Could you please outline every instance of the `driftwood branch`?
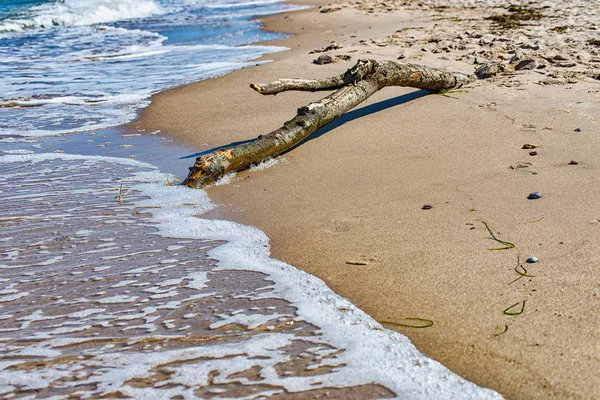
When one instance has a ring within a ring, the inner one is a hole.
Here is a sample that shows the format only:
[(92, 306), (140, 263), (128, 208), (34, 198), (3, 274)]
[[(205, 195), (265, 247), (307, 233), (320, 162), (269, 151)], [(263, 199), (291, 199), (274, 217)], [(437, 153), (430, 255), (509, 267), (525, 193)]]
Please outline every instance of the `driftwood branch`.
[(227, 173), (242, 170), (267, 159), (275, 157), (292, 148), (314, 132), (364, 101), (379, 90), (387, 86), (399, 86), (412, 87), (437, 92), (459, 88), (473, 81), (474, 77), (458, 73), (412, 64), (403, 64), (389, 61), (359, 60), (357, 64), (340, 76), (316, 80), (282, 79), (266, 84), (250, 84), (253, 89), (264, 95), (275, 95), (281, 92), (292, 90), (303, 91), (338, 90), (324, 98), (300, 108), (293, 119), (284, 123), (282, 127), (266, 135), (261, 135), (254, 141), (226, 149), (220, 149), (197, 158), (187, 177), (182, 184), (192, 187), (200, 188), (213, 183)]

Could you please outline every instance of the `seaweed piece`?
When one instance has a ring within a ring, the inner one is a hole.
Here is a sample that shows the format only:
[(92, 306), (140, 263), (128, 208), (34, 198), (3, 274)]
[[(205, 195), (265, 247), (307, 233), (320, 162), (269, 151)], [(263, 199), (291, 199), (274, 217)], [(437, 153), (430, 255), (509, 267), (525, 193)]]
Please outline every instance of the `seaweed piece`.
[(497, 337), (498, 336), (502, 335), (508, 331), (508, 325), (505, 325), (504, 330), (498, 333), (493, 334), (493, 336)]
[[(511, 316), (515, 316), (523, 314), (523, 313), (525, 309), (526, 302), (524, 299), (522, 302), (518, 302), (510, 306), (503, 310), (503, 314)], [(518, 311), (513, 312), (512, 309), (519, 305), (520, 303), (522, 308)]]
[(408, 317), (410, 318), (405, 318), (405, 320), (410, 321), (416, 321), (425, 323), (421, 325), (407, 324), (399, 323), (391, 321), (384, 320), (382, 321), (377, 321), (383, 324), (387, 324), (396, 326), (400, 327), (411, 328), (415, 328), (419, 329), (426, 328), (430, 327), (434, 325), (434, 322), (432, 320), (414, 317)]
[(515, 248), (515, 245), (513, 243), (501, 240), (496, 237), (486, 222), (482, 221), (481, 221), (484, 225), (492, 237), (492, 240), (496, 241), (506, 247), (498, 248), (490, 248), (488, 249), (494, 251), (497, 250), (504, 250), (508, 249)]
[(587, 43), (591, 45), (600, 47), (600, 39), (589, 39)]
[(520, 6), (511, 6), (507, 9), (508, 13), (502, 14), (496, 14), (486, 18), (487, 20), (491, 20), (493, 22), (499, 27), (506, 30), (509, 29), (514, 29), (523, 25), (522, 21), (533, 21), (540, 20), (543, 16), (540, 9), (528, 8)]
[[(519, 277), (518, 277), (509, 283), (509, 285), (523, 278), (524, 277), (535, 277), (534, 275), (530, 275), (528, 274), (528, 270), (521, 264), (520, 264), (516, 266), (514, 270), (519, 274)], [(519, 268), (523, 270), (521, 272), (519, 269)]]

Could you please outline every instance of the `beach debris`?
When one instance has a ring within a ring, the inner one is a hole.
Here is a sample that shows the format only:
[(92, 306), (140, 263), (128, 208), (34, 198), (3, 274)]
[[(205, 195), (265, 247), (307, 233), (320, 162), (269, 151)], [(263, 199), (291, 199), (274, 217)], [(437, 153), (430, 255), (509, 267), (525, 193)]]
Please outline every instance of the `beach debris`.
[(531, 263), (536, 263), (540, 260), (537, 257), (533, 256), (529, 257), (526, 261), (526, 263), (533, 264)]
[(533, 192), (529, 194), (527, 198), (530, 200), (539, 199), (543, 196), (542, 195), (540, 192)]
[(486, 228), (488, 232), (492, 237), (491, 240), (493, 240), (501, 244), (506, 247), (494, 248), (490, 248), (488, 249), (494, 251), (499, 250), (505, 250), (510, 249), (516, 247), (513, 243), (501, 240), (496, 237), (487, 223), (483, 221), (481, 221)]
[(574, 131), (577, 132), (581, 132), (581, 128), (575, 128)]
[(344, 47), (340, 44), (336, 42), (332, 42), (330, 45), (323, 47), (319, 49), (315, 49), (309, 52), (309, 54), (313, 54), (318, 53), (325, 52), (333, 50), (337, 50), (342, 48)]
[(403, 86), (426, 90), (437, 93), (460, 88), (477, 80), (473, 76), (425, 66), (391, 61), (380, 61), (372, 59), (361, 59), (352, 67), (340, 75), (324, 79), (282, 79), (266, 84), (250, 84), (251, 88), (263, 95), (272, 95), (291, 90), (312, 92), (338, 90), (321, 99), (299, 108), (295, 116), (278, 129), (257, 138), (216, 150), (198, 157), (182, 184), (189, 187), (202, 188), (212, 184), (228, 173), (240, 171), (269, 158), (274, 158), (294, 147), (312, 133), (328, 124), (346, 112), (361, 103), (380, 90), (389, 86)]
[(513, 72), (511, 71), (515, 69), (511, 66), (507, 66), (506, 64), (497, 62), (485, 62), (476, 68), (475, 72), (476, 76), (480, 79), (485, 79), (493, 77), (500, 73), (509, 72)]
[(424, 210), (429, 210), (433, 208), (433, 206), (429, 204), (426, 204), (422, 206), (421, 209)]
[[(507, 332), (509, 327), (507, 326), (509, 325), (505, 325), (503, 330), (502, 331), (498, 333), (494, 333), (493, 336), (499, 336)], [(499, 326), (496, 326), (496, 329), (499, 329)]]
[(319, 65), (349, 61), (352, 57), (348, 55), (332, 55), (326, 54), (328, 55), (322, 55), (317, 58), (318, 59), (313, 60), (313, 63)]
[(517, 265), (514, 270), (519, 276), (508, 284), (512, 284), (525, 277), (529, 277), (530, 278), (535, 277), (535, 276), (528, 274), (528, 270), (521, 264), (518, 261)]
[(522, 149), (534, 149), (538, 147), (536, 144), (531, 144), (527, 143), (522, 146)]
[(528, 155), (532, 156), (536, 156), (538, 154), (537, 151), (532, 151), (528, 153), (530, 154)]
[(343, 8), (339, 6), (333, 6), (329, 5), (331, 6), (325, 6), (320, 8), (320, 13), (330, 13), (334, 12), (339, 11)]
[(538, 9), (512, 5), (507, 9), (508, 13), (502, 14), (495, 14), (485, 19), (490, 20), (495, 23), (498, 28), (506, 30), (519, 28), (523, 25), (523, 21), (534, 21), (542, 18), (542, 12)]
[(368, 262), (364, 261), (359, 261), (349, 260), (351, 261), (347, 261), (344, 263), (348, 265), (361, 266), (365, 266), (369, 264)]
[(434, 322), (432, 320), (414, 317), (405, 318), (406, 321), (415, 321), (423, 323), (421, 324), (408, 324), (395, 322), (387, 320), (377, 321), (381, 324), (384, 324), (408, 328), (418, 328), (416, 329), (427, 328), (433, 326)]
[(567, 164), (570, 165), (577, 165), (580, 163), (574, 160), (572, 160)]
[[(503, 313), (506, 315), (513, 316), (522, 315), (525, 309), (526, 302), (524, 299), (522, 302), (518, 302), (510, 306), (503, 310)], [(521, 309), (518, 311), (510, 311), (519, 305), (521, 304)]]

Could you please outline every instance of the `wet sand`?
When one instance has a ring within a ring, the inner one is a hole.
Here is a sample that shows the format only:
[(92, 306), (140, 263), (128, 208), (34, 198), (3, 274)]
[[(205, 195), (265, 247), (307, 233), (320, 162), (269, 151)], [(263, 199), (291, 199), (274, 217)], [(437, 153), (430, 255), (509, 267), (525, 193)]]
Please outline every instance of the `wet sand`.
[[(600, 276), (598, 272), (600, 227), (598, 136), (600, 115), (600, 85), (597, 79), (598, 51), (585, 27), (598, 23), (598, 2), (578, 3), (543, 11), (547, 17), (510, 33), (494, 34), (484, 16), (506, 14), (506, 9), (478, 9), (434, 8), (449, 2), (428, 2), (422, 7), (401, 2), (362, 2), (328, 14), (313, 9), (264, 18), (266, 28), (297, 35), (273, 44), (289, 46), (290, 51), (267, 56), (275, 62), (158, 94), (133, 127), (170, 134), (200, 151), (267, 133), (294, 115), (296, 108), (325, 95), (316, 93), (283, 93), (275, 97), (260, 96), (247, 87), (249, 82), (264, 82), (284, 77), (316, 78), (340, 74), (359, 58), (398, 59), (470, 73), (475, 62), (496, 61), (515, 68), (510, 62), (516, 53), (535, 59), (535, 70), (511, 71), (458, 92), (436, 96), (401, 88), (385, 89), (289, 153), (276, 166), (258, 171), (239, 173), (234, 183), (207, 189), (212, 200), (222, 205), (208, 216), (232, 219), (261, 228), (271, 239), (273, 256), (315, 275), (378, 320), (405, 323), (407, 318), (426, 318), (436, 323), (428, 329), (394, 328), (408, 336), (419, 349), (472, 382), (495, 389), (508, 398), (595, 398), (599, 396), (600, 340)], [(352, 55), (351, 62), (314, 66), (311, 50), (328, 45), (333, 39), (345, 47), (331, 53)], [(498, 239), (515, 244), (509, 248), (492, 239), (484, 221)], [(542, 199), (527, 200), (528, 194), (541, 191)], [(529, 256), (539, 257), (538, 264), (524, 263)], [(524, 144), (537, 144), (536, 150), (522, 149)]]
[[(0, 392), (4, 398), (18, 397), (55, 398), (234, 398), (257, 396), (273, 398), (391, 398), (394, 392), (375, 382), (345, 385), (325, 384), (347, 366), (339, 355), (345, 351), (326, 341), (320, 328), (298, 315), (298, 306), (276, 290), (273, 277), (257, 271), (245, 270), (243, 264), (236, 270), (219, 269), (218, 261), (208, 254), (224, 243), (219, 241), (180, 239), (157, 235), (157, 222), (147, 196), (139, 191), (137, 173), (149, 173), (153, 170), (139, 165), (122, 165), (114, 160), (45, 155), (33, 164), (17, 160), (1, 163), (4, 207), (0, 213), (0, 245), (2, 280), (0, 295), (0, 361)], [(46, 171), (41, 184), (35, 168)], [(48, 191), (39, 190), (45, 182)]]

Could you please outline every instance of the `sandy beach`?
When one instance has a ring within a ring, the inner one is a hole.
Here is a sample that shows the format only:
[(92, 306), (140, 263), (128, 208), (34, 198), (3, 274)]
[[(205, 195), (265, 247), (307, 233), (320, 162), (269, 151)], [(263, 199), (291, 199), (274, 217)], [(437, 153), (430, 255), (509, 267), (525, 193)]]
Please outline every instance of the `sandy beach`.
[[(483, 62), (496, 62), (501, 72), (460, 91), (437, 95), (405, 88), (386, 88), (281, 158), (270, 168), (238, 173), (231, 183), (206, 190), (218, 207), (204, 216), (229, 219), (261, 228), (271, 240), (272, 256), (323, 279), (337, 293), (346, 297), (377, 320), (409, 337), (418, 349), (470, 381), (495, 390), (510, 399), (600, 398), (600, 319), (600, 282), (598, 241), (600, 237), (599, 123), (600, 117), (600, 48), (597, 42), (600, 7), (599, 1), (548, 1), (515, 11), (507, 2), (431, 1), (362, 1), (334, 4), (330, 12), (320, 12), (321, 1), (302, 1), (314, 8), (262, 18), (266, 29), (294, 34), (290, 38), (267, 43), (291, 49), (263, 58), (274, 61), (155, 95), (133, 128), (161, 132), (200, 151), (269, 133), (294, 116), (296, 109), (326, 94), (287, 92), (274, 97), (260, 95), (249, 88), (251, 82), (263, 83), (282, 78), (322, 78), (342, 73), (360, 58), (407, 61), (471, 74)], [(317, 66), (310, 51), (328, 46), (333, 40), (344, 47), (324, 53), (350, 55), (349, 61)], [(397, 327), (411, 317), (434, 321), (434, 325), (425, 329)], [(541, 192), (540, 199), (527, 199), (532, 192)], [(525, 263), (532, 256), (539, 262)]]

